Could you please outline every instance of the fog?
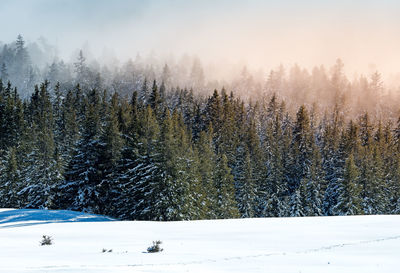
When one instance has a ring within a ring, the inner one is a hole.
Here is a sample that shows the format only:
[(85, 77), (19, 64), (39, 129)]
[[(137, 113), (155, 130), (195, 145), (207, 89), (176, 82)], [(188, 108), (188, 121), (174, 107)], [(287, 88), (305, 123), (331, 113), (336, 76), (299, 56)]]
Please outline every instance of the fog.
[(173, 56), (179, 58), (185, 54), (198, 56), (206, 67), (218, 67), (207, 76), (222, 77), (228, 73), (233, 65), (245, 65), (251, 70), (268, 70), (281, 64), (290, 66), (296, 63), (308, 69), (320, 64), (331, 65), (340, 57), (345, 64), (346, 73), (350, 76), (356, 73), (369, 74), (378, 69), (390, 81), (400, 70), (400, 33), (399, 1), (258, 1), (254, 0), (246, 1), (159, 1), (53, 0), (1, 0), (0, 8), (1, 41), (10, 42), (20, 33), (27, 41), (35, 41), (40, 37), (44, 37), (58, 48), (58, 56), (68, 61), (75, 57), (76, 49), (85, 47), (99, 60), (110, 60), (114, 56), (123, 61), (140, 53), (145, 56), (152, 53), (162, 58)]

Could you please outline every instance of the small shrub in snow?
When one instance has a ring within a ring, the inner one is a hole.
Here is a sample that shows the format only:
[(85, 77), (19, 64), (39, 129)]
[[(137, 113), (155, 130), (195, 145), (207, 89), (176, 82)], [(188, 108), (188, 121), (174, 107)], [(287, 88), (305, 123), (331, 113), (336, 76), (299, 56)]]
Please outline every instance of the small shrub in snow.
[(43, 235), (42, 238), (41, 242), (40, 240), (40, 245), (42, 246), (47, 245), (51, 245), (53, 244), (53, 240), (51, 236)]
[(112, 249), (108, 249), (108, 250), (104, 248), (102, 249), (102, 253), (108, 252), (112, 252), (113, 250)]
[(155, 241), (153, 241), (153, 245), (147, 248), (147, 252), (151, 253), (160, 252), (164, 250), (159, 246), (163, 243), (159, 240)]

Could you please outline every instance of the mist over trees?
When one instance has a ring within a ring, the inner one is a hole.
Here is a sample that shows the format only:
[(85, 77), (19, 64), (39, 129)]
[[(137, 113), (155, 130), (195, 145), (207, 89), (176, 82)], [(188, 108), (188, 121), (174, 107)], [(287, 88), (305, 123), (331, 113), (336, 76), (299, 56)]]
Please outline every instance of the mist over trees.
[(259, 71), (250, 71), (246, 66), (232, 65), (225, 67), (212, 66), (202, 62), (198, 57), (186, 55), (179, 57), (159, 57), (153, 52), (145, 56), (138, 55), (133, 59), (119, 61), (112, 53), (108, 54), (104, 53), (100, 59), (95, 59), (89, 50), (89, 46), (75, 51), (71, 60), (66, 61), (59, 58), (58, 49), (47, 42), (45, 38), (41, 38), (36, 42), (26, 43), (20, 34), (13, 43), (0, 43), (0, 77), (4, 83), (11, 82), (17, 89), (22, 98), (28, 98), (32, 93), (35, 85), (48, 80), (52, 89), (58, 83), (63, 92), (73, 88), (78, 82), (83, 89), (91, 89), (106, 90), (111, 93), (116, 92), (123, 96), (130, 96), (133, 90), (142, 90), (144, 85), (149, 85), (154, 80), (163, 85), (166, 90), (180, 88), (194, 91), (197, 96), (206, 97), (212, 94), (214, 89), (220, 90), (224, 88), (238, 96), (246, 102), (265, 101), (274, 93), (285, 102), (287, 107), (291, 114), (295, 113), (299, 106), (306, 105), (320, 115), (333, 110), (336, 105), (341, 105), (346, 117), (357, 118), (360, 113), (367, 111), (373, 119), (395, 118), (398, 113), (397, 105), (400, 100), (400, 87), (393, 85), (386, 86), (379, 71), (374, 71), (369, 75), (354, 75), (351, 79), (345, 74), (344, 69), (345, 64), (339, 59), (330, 67), (320, 65), (308, 70), (296, 64), (291, 67), (285, 67), (281, 65), (267, 72)]
[[(41, 47), (27, 46), (20, 35), (14, 43), (3, 45), (0, 55), (1, 72), (0, 91), (0, 207), (70, 209), (110, 215), (121, 219), (178, 220), (247, 217), (269, 217), (398, 213), (400, 209), (400, 125), (398, 117), (398, 93), (384, 86), (381, 75), (377, 72), (367, 77), (362, 76), (350, 81), (343, 72), (343, 64), (339, 58), (329, 71), (321, 66), (308, 71), (296, 65), (287, 70), (281, 65), (260, 79), (245, 68), (229, 81), (209, 82), (200, 60), (195, 58), (180, 62), (162, 63), (138, 57), (123, 64), (105, 65), (88, 61), (84, 51), (80, 50), (72, 63), (50, 58), (46, 65), (34, 61)], [(31, 47), (39, 50), (34, 56)]]

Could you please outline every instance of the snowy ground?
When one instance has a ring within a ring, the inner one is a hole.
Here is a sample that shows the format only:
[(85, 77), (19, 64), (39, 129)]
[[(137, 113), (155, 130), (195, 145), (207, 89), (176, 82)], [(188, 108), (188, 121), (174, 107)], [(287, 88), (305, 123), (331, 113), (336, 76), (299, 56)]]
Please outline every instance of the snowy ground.
[[(341, 272), (339, 273), (400, 272), (400, 216), (375, 216), (251, 219), (175, 222), (122, 222), (99, 216), (63, 211), (11, 210), (0, 209), (0, 272), (12, 273), (35, 272), (114, 272), (168, 272), (172, 273), (189, 272), (228, 272), (315, 273)], [(145, 253), (153, 240), (163, 240), (164, 251), (160, 253)], [(38, 246), (43, 234), (53, 236), (55, 244), (50, 246)], [(102, 254), (103, 248), (113, 250)]]

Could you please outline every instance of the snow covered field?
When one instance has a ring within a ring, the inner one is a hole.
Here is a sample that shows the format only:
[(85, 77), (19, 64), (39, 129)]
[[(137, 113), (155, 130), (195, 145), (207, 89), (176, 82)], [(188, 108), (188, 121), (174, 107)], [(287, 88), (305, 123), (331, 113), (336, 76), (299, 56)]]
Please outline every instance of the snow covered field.
[[(104, 217), (64, 211), (9, 210), (3, 209), (0, 213), (0, 272), (94, 272), (98, 273), (105, 272), (175, 272), (227, 272), (316, 273), (339, 272), (343, 273), (390, 272), (400, 272), (400, 216), (374, 216), (250, 219), (174, 222), (120, 222)], [(146, 253), (146, 249), (155, 240), (162, 240), (164, 251), (159, 253)], [(53, 246), (39, 246), (42, 235), (51, 235), (55, 241)], [(103, 253), (102, 248), (113, 251)]]

